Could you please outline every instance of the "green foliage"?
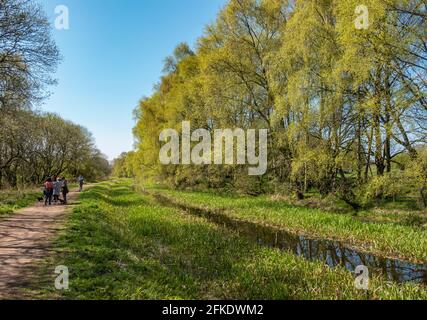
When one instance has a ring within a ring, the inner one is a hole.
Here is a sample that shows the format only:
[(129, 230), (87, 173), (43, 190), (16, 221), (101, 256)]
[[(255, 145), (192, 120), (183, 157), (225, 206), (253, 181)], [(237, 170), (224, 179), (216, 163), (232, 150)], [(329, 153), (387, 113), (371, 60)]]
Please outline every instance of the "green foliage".
[(406, 172), (407, 182), (405, 183), (410, 183), (415, 186), (415, 188), (418, 192), (419, 197), (420, 201), (424, 207), (427, 207), (427, 148), (423, 148), (419, 153), (417, 158), (410, 162), (407, 168)]
[(403, 167), (381, 176), (374, 177), (365, 185), (360, 188), (359, 195), (362, 199), (361, 201), (366, 205), (368, 205), (372, 202), (386, 201), (389, 200), (396, 201), (406, 196), (411, 196), (419, 200), (418, 202), (422, 208), (427, 206), (427, 150), (424, 148), (418, 150), (418, 155), (413, 159), (404, 159), (404, 170), (401, 170)]
[(405, 187), (402, 182), (403, 178), (402, 174), (399, 175), (395, 174), (387, 174), (387, 175), (375, 177), (372, 179), (366, 187), (365, 198), (366, 196), (366, 201), (379, 200), (391, 200), (395, 201), (398, 197), (404, 195), (405, 191)]
[(134, 152), (130, 152), (128, 153), (124, 153), (118, 158), (114, 160), (112, 168), (112, 175), (113, 177), (122, 178), (134, 178), (135, 176), (135, 172), (137, 172), (136, 153)]
[(0, 187), (10, 187), (14, 188), (40, 184), (48, 177), (61, 175), (75, 177), (81, 174), (88, 180), (102, 179), (109, 175), (110, 167), (108, 162), (95, 146), (91, 135), (85, 128), (63, 119), (56, 115), (47, 113), (36, 113), (30, 110), (17, 110), (12, 113), (4, 113), (0, 111), (0, 151)]

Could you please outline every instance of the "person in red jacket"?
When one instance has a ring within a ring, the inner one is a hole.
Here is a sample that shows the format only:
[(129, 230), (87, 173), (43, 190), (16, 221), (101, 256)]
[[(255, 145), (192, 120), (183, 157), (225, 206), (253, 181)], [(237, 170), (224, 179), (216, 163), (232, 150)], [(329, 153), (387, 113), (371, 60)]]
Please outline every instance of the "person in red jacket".
[(48, 203), (50, 206), (52, 202), (53, 190), (53, 183), (51, 178), (48, 178), (44, 184), (45, 203), (45, 205), (46, 207)]

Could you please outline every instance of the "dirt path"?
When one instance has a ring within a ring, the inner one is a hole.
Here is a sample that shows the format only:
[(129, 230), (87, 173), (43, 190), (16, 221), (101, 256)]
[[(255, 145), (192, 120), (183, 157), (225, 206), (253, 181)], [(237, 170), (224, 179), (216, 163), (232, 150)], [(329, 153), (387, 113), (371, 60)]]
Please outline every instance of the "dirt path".
[(31, 207), (28, 207), (18, 211), (11, 217), (0, 221), (0, 299), (14, 298), (19, 297), (19, 293), (31, 279), (34, 275), (31, 271), (35, 264), (48, 256), (51, 246), (52, 241), (64, 225), (64, 220), (65, 214), (71, 209), (73, 202), (78, 198), (78, 192), (73, 191), (69, 195), (69, 200), (70, 206), (51, 206), (45, 207), (43, 203), (39, 203)]

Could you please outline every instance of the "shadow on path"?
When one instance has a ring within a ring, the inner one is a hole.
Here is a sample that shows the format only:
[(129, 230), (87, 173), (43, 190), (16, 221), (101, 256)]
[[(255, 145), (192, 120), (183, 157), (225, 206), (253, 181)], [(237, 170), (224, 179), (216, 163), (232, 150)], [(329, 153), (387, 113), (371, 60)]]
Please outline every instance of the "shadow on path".
[(70, 206), (54, 205), (45, 207), (43, 203), (39, 203), (33, 206), (22, 209), (18, 211), (10, 217), (0, 221), (0, 299), (15, 299), (24, 298), (21, 293), (26, 286), (36, 275), (33, 274), (34, 266), (39, 262), (48, 256), (51, 251), (51, 244), (56, 235), (63, 229), (65, 214), (69, 212), (78, 196), (79, 192), (73, 191), (69, 195)]

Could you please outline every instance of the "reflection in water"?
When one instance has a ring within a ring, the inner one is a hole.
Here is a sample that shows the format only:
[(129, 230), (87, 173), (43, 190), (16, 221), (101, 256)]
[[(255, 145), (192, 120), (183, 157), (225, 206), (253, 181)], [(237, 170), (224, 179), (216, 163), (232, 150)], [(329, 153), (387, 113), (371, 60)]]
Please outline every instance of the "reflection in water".
[(176, 203), (171, 199), (159, 194), (154, 194), (155, 198), (163, 204), (179, 208), (192, 214), (206, 218), (215, 223), (235, 231), (242, 235), (250, 238), (262, 245), (276, 248), (296, 254), (310, 260), (316, 260), (325, 262), (331, 268), (338, 266), (345, 266), (349, 271), (354, 272), (357, 266), (363, 265), (369, 268), (372, 273), (380, 273), (388, 278), (388, 280), (400, 283), (409, 282), (415, 282), (427, 285), (427, 265), (413, 264), (405, 261), (388, 259), (360, 252), (346, 247), (339, 242), (326, 240), (318, 240), (296, 235), (280, 230), (250, 222), (237, 220), (229, 217), (219, 212), (213, 212), (191, 207)]

